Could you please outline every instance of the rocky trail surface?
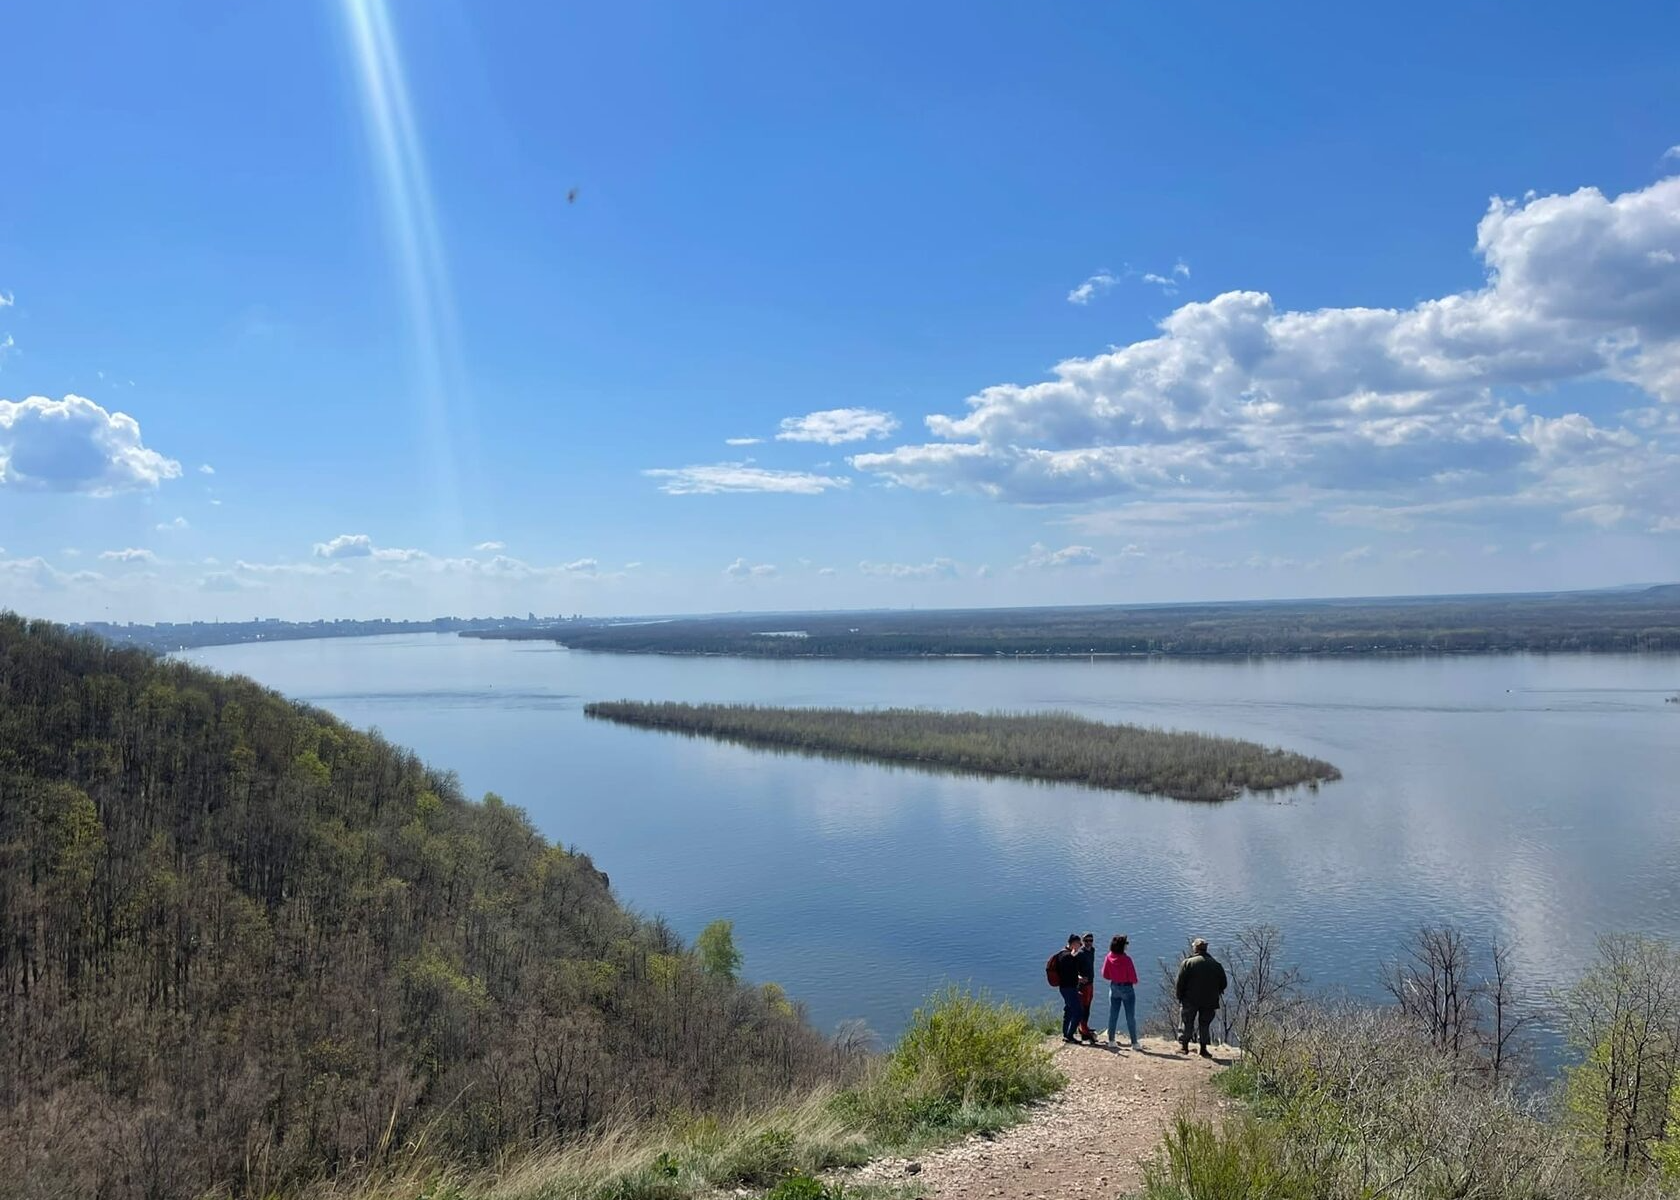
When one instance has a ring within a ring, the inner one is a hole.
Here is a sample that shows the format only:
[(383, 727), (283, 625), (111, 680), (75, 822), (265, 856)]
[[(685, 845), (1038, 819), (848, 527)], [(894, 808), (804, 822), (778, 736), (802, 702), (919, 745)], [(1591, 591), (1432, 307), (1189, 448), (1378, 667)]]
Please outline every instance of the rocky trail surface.
[(869, 1164), (853, 1176), (858, 1182), (907, 1184), (906, 1193), (944, 1200), (1018, 1200), (1078, 1197), (1113, 1198), (1134, 1192), (1141, 1186), (1141, 1167), (1154, 1153), (1164, 1128), (1181, 1106), (1216, 1111), (1226, 1103), (1212, 1083), (1215, 1072), (1231, 1062), (1234, 1051), (1214, 1046), (1214, 1060), (1180, 1055), (1175, 1042), (1145, 1037), (1141, 1051), (1057, 1044), (1054, 1060), (1069, 1076), (1069, 1085), (1055, 1097), (1036, 1107), (1025, 1122), (990, 1138), (974, 1137), (915, 1159), (888, 1159)]

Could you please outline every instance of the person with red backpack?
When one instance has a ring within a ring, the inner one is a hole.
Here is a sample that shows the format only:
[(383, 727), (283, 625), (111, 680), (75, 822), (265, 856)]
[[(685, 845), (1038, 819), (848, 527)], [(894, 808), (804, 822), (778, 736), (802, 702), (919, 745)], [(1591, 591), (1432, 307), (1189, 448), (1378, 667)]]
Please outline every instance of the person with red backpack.
[(1079, 1030), (1084, 1018), (1084, 1006), (1082, 1000), (1082, 984), (1088, 980), (1080, 976), (1081, 940), (1079, 934), (1070, 934), (1064, 949), (1053, 954), (1046, 964), (1047, 981), (1060, 992), (1064, 1005), (1062, 1034), (1064, 1042), (1076, 1044)]

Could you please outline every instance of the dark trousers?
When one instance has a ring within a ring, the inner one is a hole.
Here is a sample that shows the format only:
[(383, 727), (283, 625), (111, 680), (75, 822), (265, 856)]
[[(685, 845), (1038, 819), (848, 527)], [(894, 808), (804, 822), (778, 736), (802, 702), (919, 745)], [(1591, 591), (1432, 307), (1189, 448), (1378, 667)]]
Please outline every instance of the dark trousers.
[(1186, 1002), (1181, 1005), (1181, 1025), (1180, 1044), (1187, 1047), (1194, 1031), (1197, 1035), (1200, 1047), (1206, 1049), (1209, 1042), (1209, 1034), (1216, 1010), (1216, 1006), (1201, 1008), (1191, 1003)]
[(1063, 1023), (1062, 1032), (1065, 1039), (1077, 1038), (1080, 1024), (1083, 1019), (1083, 1006), (1079, 987), (1075, 985), (1063, 985), (1059, 988), (1064, 1004)]

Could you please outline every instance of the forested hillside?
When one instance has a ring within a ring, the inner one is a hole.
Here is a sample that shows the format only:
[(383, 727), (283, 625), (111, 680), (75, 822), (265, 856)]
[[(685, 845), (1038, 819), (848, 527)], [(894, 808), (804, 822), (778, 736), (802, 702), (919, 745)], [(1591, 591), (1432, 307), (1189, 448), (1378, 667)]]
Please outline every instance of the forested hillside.
[(0, 617), (0, 1192), (3, 1196), (185, 1197), (211, 1189), (254, 1197), (415, 1150), (471, 1160), (579, 1131), (621, 1112), (718, 1110), (831, 1078), (844, 1065), (775, 990), (752, 991), (702, 969), (667, 927), (624, 912), (587, 856), (545, 843), (520, 810), (492, 797), (470, 804), (450, 775), (429, 769), (412, 754), (262, 688), (6, 614)]
[(748, 614), (464, 632), (462, 636), (492, 639), (546, 639), (580, 650), (789, 658), (885, 658), (931, 656), (1336, 656), (1542, 652), (1666, 652), (1680, 650), (1680, 584), (1621, 591), (1048, 608)]

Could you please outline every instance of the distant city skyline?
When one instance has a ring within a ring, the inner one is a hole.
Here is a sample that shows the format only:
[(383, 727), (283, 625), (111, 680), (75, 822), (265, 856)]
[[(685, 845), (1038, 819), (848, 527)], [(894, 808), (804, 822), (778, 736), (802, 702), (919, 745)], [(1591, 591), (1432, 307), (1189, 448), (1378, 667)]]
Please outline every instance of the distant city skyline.
[(17, 14), (0, 53), (9, 188), (0, 197), (0, 608), (72, 621), (430, 619), (442, 613), (634, 613), (1078, 604), (1580, 589), (1680, 579), (1680, 81), (1671, 63), (1680, 9), (1644, 2), (1612, 23), (1572, 5), (1539, 3), (1490, 26), (1486, 12), (1437, 2), (1399, 12), (1321, 5), (1205, 13), (1165, 5), (1053, 11), (998, 4), (737, 8), (673, 2), (594, 10), (327, 0), (149, 11), (109, 5), (91, 38), (85, 14), (54, 5)]

